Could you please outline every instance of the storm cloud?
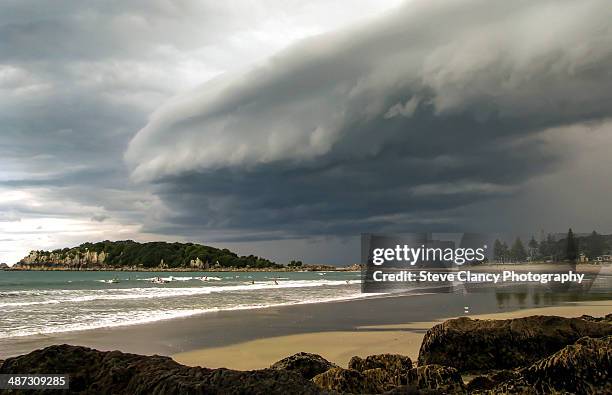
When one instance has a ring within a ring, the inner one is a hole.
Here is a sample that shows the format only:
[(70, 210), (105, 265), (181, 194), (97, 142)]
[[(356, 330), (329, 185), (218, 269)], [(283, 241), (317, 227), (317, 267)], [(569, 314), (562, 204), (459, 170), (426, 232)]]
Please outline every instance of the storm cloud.
[[(595, 123), (600, 134), (609, 135), (608, 117), (612, 114), (612, 10), (605, 1), (532, 1), (498, 2), (475, 0), (458, 2), (415, 1), (374, 20), (355, 27), (308, 38), (247, 69), (227, 73), (163, 104), (131, 141), (125, 155), (134, 181), (154, 187), (154, 192), (169, 209), (162, 224), (145, 224), (150, 230), (181, 234), (213, 232), (219, 240), (267, 240), (321, 236), (351, 236), (370, 231), (442, 230), (450, 231), (507, 226), (478, 217), (478, 207), (493, 207), (506, 218), (517, 214), (503, 212), (538, 179), (564, 168), (570, 155), (555, 142), (569, 142), (568, 133), (588, 135), (589, 126)], [(534, 199), (532, 207), (543, 203)], [(581, 140), (571, 137), (572, 145)]]
[(562, 1), (319, 0), (145, 1), (57, 1), (45, 6), (33, 0), (3, 1), (0, 12), (0, 261), (15, 262), (31, 249), (56, 248), (102, 239), (175, 240), (203, 242), (279, 260), (301, 259), (309, 263), (353, 263), (359, 257), (358, 234), (373, 231), (510, 231), (514, 233), (567, 230), (611, 232), (609, 210), (612, 127), (612, 11), (607, 0)]
[[(225, 2), (192, 0), (177, 2), (162, 0), (124, 2), (60, 0), (46, 5), (30, 0), (11, 1), (0, 4), (0, 236), (0, 261), (15, 262), (31, 249), (56, 248), (92, 240), (130, 238), (145, 240), (165, 239), (170, 240), (185, 239), (184, 235), (160, 233), (167, 208), (149, 186), (132, 182), (123, 157), (129, 141), (147, 122), (148, 116), (166, 100), (211, 78), (270, 55), (298, 39), (334, 29), (392, 6), (396, 1), (361, 0), (349, 13), (341, 0), (304, 2), (270, 0)], [(207, 241), (203, 234), (191, 234), (188, 240)], [(145, 222), (154, 234), (142, 230)]]

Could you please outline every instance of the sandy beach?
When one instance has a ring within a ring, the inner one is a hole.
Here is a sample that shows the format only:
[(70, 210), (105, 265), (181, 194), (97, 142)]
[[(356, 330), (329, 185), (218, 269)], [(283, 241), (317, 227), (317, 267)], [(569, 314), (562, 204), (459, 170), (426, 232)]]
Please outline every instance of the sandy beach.
[[(341, 366), (346, 366), (352, 356), (364, 356), (382, 353), (398, 353), (406, 355), (416, 360), (421, 342), (425, 331), (445, 319), (432, 321), (384, 325), (362, 326), (352, 331), (332, 331), (273, 337), (244, 342), (227, 346), (201, 349), (172, 355), (174, 359), (180, 363), (191, 366), (203, 366), (213, 368), (223, 367), (244, 370), (265, 368), (285, 357), (301, 351), (319, 354), (325, 358)], [(612, 312), (612, 301), (589, 301), (572, 303), (562, 306), (523, 309), (509, 312), (472, 315), (468, 314), (462, 315), (477, 319), (501, 319), (516, 318), (534, 315), (553, 315), (565, 317), (577, 317), (584, 314), (595, 316), (601, 316)]]

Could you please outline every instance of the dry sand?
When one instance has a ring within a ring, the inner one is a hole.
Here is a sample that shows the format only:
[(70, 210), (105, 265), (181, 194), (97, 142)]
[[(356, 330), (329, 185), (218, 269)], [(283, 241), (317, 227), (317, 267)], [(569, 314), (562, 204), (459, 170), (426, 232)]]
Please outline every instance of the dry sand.
[[(431, 322), (416, 322), (401, 324), (359, 327), (352, 331), (317, 332), (259, 339), (222, 347), (208, 348), (185, 352), (173, 355), (174, 359), (180, 363), (192, 366), (203, 366), (211, 368), (223, 367), (242, 370), (266, 368), (278, 360), (301, 351), (319, 354), (325, 358), (341, 366), (346, 366), (350, 358), (355, 355), (364, 356), (380, 353), (396, 353), (407, 355), (416, 360), (421, 342), (426, 330), (443, 320)], [(465, 316), (481, 319), (502, 319), (523, 317), (531, 315), (554, 315), (566, 317), (575, 317), (585, 314), (596, 316), (602, 316), (612, 312), (612, 301), (590, 301), (572, 303), (561, 306), (526, 309), (509, 312)]]

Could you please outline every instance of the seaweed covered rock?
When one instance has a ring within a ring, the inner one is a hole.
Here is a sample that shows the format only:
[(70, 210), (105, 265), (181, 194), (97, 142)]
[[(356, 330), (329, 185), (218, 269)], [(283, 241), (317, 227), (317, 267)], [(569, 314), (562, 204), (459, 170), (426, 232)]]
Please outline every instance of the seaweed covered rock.
[(595, 317), (588, 315), (583, 315), (578, 318), (585, 320), (595, 322), (603, 322), (612, 323), (612, 313), (610, 313), (603, 317)]
[(295, 372), (307, 379), (311, 379), (315, 376), (337, 366), (323, 358), (323, 357), (317, 354), (313, 354), (304, 352), (301, 352), (285, 358), (271, 365), (271, 369), (286, 370)]
[(472, 395), (541, 395), (532, 385), (521, 376), (516, 378), (498, 385), (491, 390), (483, 391), (476, 391), (469, 393)]
[(444, 392), (436, 390), (426, 389), (419, 389), (413, 386), (403, 385), (404, 386), (399, 386), (392, 389), (383, 393), (383, 395), (446, 395)]
[(530, 366), (521, 370), (522, 375), (539, 393), (568, 392), (578, 394), (595, 394), (612, 393), (612, 335), (602, 338), (582, 338), (572, 345), (568, 346), (548, 357), (538, 361)]
[(312, 381), (323, 390), (335, 391), (340, 393), (363, 394), (375, 394), (382, 393), (395, 387), (390, 377), (387, 372), (379, 368), (366, 370), (362, 372), (351, 369), (345, 369), (340, 367), (336, 367), (314, 377)]
[(509, 369), (528, 365), (555, 352), (585, 336), (600, 337), (612, 334), (612, 325), (604, 321), (600, 322), (575, 318), (565, 318), (553, 316), (531, 316), (531, 317), (503, 320), (476, 320), (464, 317), (446, 321), (431, 328), (426, 334), (421, 345), (418, 359), (419, 365), (436, 364), (454, 367), (461, 371), (479, 371), (495, 369)]
[(363, 372), (370, 369), (381, 369), (387, 373), (391, 381), (396, 385), (401, 385), (406, 384), (406, 377), (408, 372), (412, 367), (412, 362), (409, 357), (397, 354), (379, 354), (373, 355), (362, 358), (356, 356), (352, 357), (348, 364), (348, 368)]
[(408, 385), (423, 390), (435, 390), (440, 391), (445, 394), (462, 394), (466, 393), (466, 388), (461, 376), (455, 368), (433, 364), (416, 367), (412, 369), (408, 372), (407, 379)]
[(397, 381), (396, 377), (392, 375), (387, 371), (381, 368), (375, 368), (373, 369), (367, 369), (362, 372), (366, 384), (366, 388), (376, 389), (376, 393), (379, 393), (390, 390), (397, 387)]
[(521, 375), (517, 370), (503, 370), (492, 372), (486, 375), (482, 375), (475, 377), (468, 383), (466, 387), (469, 393), (480, 393), (484, 391), (490, 390), (503, 383), (513, 380), (517, 380), (523, 377)]
[(84, 347), (64, 345), (58, 345), (35, 351), (22, 356), (7, 359), (0, 368), (1, 374), (70, 374), (70, 393), (117, 394), (121, 393), (140, 394), (318, 394), (322, 391), (312, 383), (295, 372), (272, 369), (249, 371), (237, 371), (226, 369), (210, 369), (180, 365), (168, 357), (139, 355), (123, 353), (118, 351), (104, 352)]
[(489, 377), (484, 375), (480, 375), (472, 379), (467, 383), (466, 388), (468, 393), (472, 393), (476, 391), (481, 391), (493, 389), (497, 384)]
[(580, 395), (612, 393), (612, 381), (609, 373), (612, 369), (612, 335), (602, 338), (583, 338), (555, 353), (513, 373), (503, 382), (488, 390), (474, 388), (473, 394), (484, 394), (488, 395), (501, 394), (541, 395), (554, 393), (563, 394), (576, 394)]

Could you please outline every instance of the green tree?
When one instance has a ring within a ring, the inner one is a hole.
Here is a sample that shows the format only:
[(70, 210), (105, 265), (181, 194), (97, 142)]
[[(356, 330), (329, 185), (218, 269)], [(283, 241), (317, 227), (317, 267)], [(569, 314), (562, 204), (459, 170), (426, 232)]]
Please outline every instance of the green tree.
[(528, 244), (528, 250), (529, 248), (528, 254), (531, 260), (533, 260), (537, 257), (539, 249), (539, 247), (538, 243), (532, 235), (531, 239)]
[(502, 242), (502, 248), (501, 246), (502, 256), (502, 262), (505, 262), (510, 261), (510, 252), (508, 246), (505, 242)]
[(575, 262), (577, 258), (578, 254), (578, 249), (577, 242), (575, 238), (571, 228), (568, 231), (565, 243), (566, 247), (565, 259), (571, 262)]
[(288, 267), (301, 267), (303, 265), (302, 261), (298, 260), (292, 260), (288, 265)]
[(555, 258), (557, 248), (556, 243), (552, 234), (548, 233), (546, 240), (542, 240), (539, 245), (539, 257), (544, 260), (554, 260)]
[(527, 253), (521, 240), (519, 237), (517, 237), (511, 248), (510, 254), (513, 260), (517, 262), (522, 262), (526, 261), (527, 257)]
[(493, 254), (494, 256), (494, 260), (499, 263), (500, 263), (504, 261), (504, 255), (503, 246), (500, 240), (496, 239), (494, 243)]
[(589, 259), (593, 259), (605, 253), (606, 247), (606, 243), (603, 237), (594, 230), (588, 237), (586, 241), (586, 245), (585, 252)]

